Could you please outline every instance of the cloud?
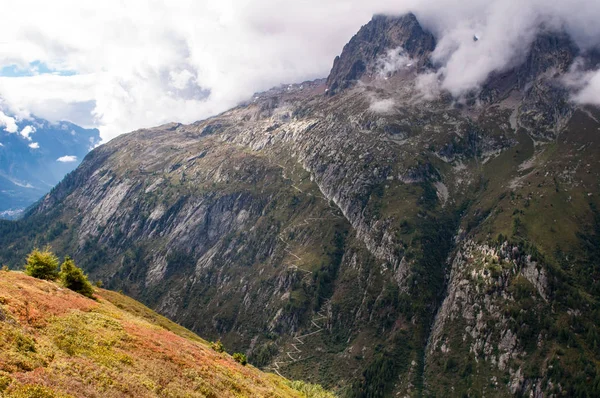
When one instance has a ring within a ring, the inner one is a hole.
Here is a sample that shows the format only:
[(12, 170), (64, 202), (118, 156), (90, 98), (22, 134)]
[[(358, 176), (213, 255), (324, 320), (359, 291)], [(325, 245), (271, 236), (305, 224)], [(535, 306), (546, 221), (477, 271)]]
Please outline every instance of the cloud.
[(573, 92), (572, 98), (576, 103), (585, 104), (591, 104), (600, 106), (600, 70), (592, 71), (586, 70), (584, 64), (584, 60), (580, 58), (575, 61), (570, 70), (562, 79), (563, 84)]
[(393, 111), (394, 107), (395, 107), (395, 103), (393, 99), (384, 99), (380, 100), (373, 100), (371, 103), (369, 108), (372, 112), (385, 114), (390, 112)]
[(40, 148), (39, 143), (35, 142), (33, 142), (29, 144), (29, 148), (34, 149), (38, 149)]
[(71, 76), (60, 76), (49, 74), (44, 75), (17, 77), (0, 77), (0, 94), (13, 112), (24, 118), (32, 114), (53, 121), (64, 119), (85, 127), (95, 126), (97, 122), (92, 114), (95, 107), (95, 94), (96, 80), (95, 75), (90, 74)]
[(5, 131), (9, 132), (10, 133), (14, 133), (18, 131), (18, 127), (14, 118), (7, 115), (0, 110), (0, 127), (3, 127)]
[(15, 185), (20, 187), (30, 189), (34, 188), (34, 186), (27, 182), (21, 182), (17, 180), (13, 179), (7, 177), (8, 180)]
[(29, 136), (34, 133), (35, 133), (36, 130), (35, 127), (34, 127), (30, 125), (26, 125), (19, 133), (20, 135), (30, 141), (33, 139)]
[(77, 156), (70, 155), (66, 155), (58, 158), (57, 161), (60, 162), (66, 163), (75, 162), (77, 161)]
[[(120, 1), (86, 2), (67, 0), (48, 2), (21, 0), (3, 10), (3, 22), (0, 26), (0, 68), (14, 64), (26, 69), (36, 60), (59, 75), (50, 73), (21, 77), (0, 77), (0, 94), (16, 115), (33, 113), (50, 120), (66, 119), (88, 127), (99, 127), (104, 141), (122, 133), (171, 121), (190, 122), (219, 113), (250, 97), (254, 93), (276, 85), (327, 76), (334, 58), (354, 33), (376, 13), (401, 14), (412, 10), (440, 42), (433, 57), (441, 72), (436, 78), (428, 77), (427, 84), (438, 81), (440, 87), (458, 96), (478, 86), (491, 72), (504, 70), (521, 60), (540, 25), (565, 27), (583, 48), (596, 44), (600, 35), (600, 2), (593, 0), (380, 0), (309, 0), (298, 2), (271, 0), (202, 1), (130, 0), (125, 7)], [(73, 71), (77, 75), (59, 76), (63, 71)], [(472, 41), (476, 33), (481, 40)]]
[(0, 147), (3, 147), (5, 145), (1, 143), (0, 142)]
[(576, 93), (573, 98), (577, 102), (583, 104), (591, 104), (595, 105), (600, 106), (600, 71), (596, 71), (585, 76), (587, 81), (581, 90)]
[(417, 91), (421, 95), (421, 99), (428, 101), (432, 100), (439, 97), (441, 93), (440, 77), (438, 73), (426, 72), (418, 75), (415, 81), (415, 87)]
[(386, 55), (382, 57), (378, 60), (378, 73), (379, 77), (385, 78), (400, 70), (410, 68), (413, 64), (413, 62), (402, 47), (397, 48), (388, 50)]

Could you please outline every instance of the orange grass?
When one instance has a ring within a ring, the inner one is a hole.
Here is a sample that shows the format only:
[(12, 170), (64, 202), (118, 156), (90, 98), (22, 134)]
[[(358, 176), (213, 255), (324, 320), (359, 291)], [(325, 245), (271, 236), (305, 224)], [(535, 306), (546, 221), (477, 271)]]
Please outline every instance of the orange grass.
[(275, 375), (264, 373), (251, 366), (243, 366), (236, 362), (227, 354), (214, 352), (206, 342), (189, 331), (165, 319), (133, 300), (113, 292), (96, 289), (96, 300), (91, 300), (51, 282), (35, 279), (18, 272), (0, 272), (0, 397), (156, 397), (299, 397), (303, 395), (287, 386), (286, 380)]

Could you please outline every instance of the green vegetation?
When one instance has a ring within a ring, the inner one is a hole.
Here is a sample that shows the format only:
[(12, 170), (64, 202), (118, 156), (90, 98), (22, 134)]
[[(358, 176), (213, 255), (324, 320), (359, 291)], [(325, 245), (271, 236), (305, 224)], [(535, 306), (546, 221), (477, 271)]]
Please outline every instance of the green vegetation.
[(245, 354), (241, 353), (234, 353), (233, 355), (233, 359), (237, 362), (243, 365), (246, 365), (247, 363), (247, 358)]
[(25, 273), (30, 276), (40, 279), (53, 280), (57, 279), (59, 275), (58, 270), (59, 260), (51, 251), (49, 247), (44, 248), (46, 249), (40, 250), (36, 248), (27, 256), (25, 269)]
[(7, 394), (7, 398), (72, 398), (72, 396), (68, 394), (60, 393), (55, 392), (51, 389), (39, 385), (35, 385), (25, 384), (17, 387), (11, 390), (9, 394)]
[(27, 256), (25, 270), (25, 274), (38, 279), (53, 280), (59, 279), (63, 286), (87, 297), (92, 298), (94, 291), (92, 286), (87, 277), (81, 269), (76, 266), (74, 262), (69, 256), (65, 257), (64, 261), (61, 265), (59, 273), (58, 268), (58, 258), (48, 246), (43, 250), (35, 249)]
[(87, 277), (80, 268), (77, 267), (72, 259), (67, 256), (61, 266), (61, 270), (59, 276), (62, 283), (65, 287), (83, 295), (92, 298), (94, 291), (92, 286)]
[(268, 341), (255, 349), (250, 353), (249, 362), (253, 365), (257, 367), (263, 367), (268, 365), (271, 361), (279, 352), (278, 346), (272, 341)]
[(225, 351), (224, 347), (220, 340), (219, 340), (215, 342), (211, 342), (211, 348), (215, 351), (219, 353), (221, 353)]
[(334, 394), (326, 390), (320, 385), (307, 383), (303, 381), (288, 381), (287, 385), (291, 388), (302, 393), (305, 398), (337, 398)]

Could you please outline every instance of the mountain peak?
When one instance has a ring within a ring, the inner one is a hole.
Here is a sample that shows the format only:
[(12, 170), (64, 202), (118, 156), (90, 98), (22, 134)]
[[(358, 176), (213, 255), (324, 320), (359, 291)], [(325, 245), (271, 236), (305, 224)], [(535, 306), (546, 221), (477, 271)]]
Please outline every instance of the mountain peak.
[(401, 16), (375, 15), (370, 22), (363, 26), (355, 36), (345, 45), (341, 55), (334, 60), (333, 67), (327, 80), (327, 86), (330, 94), (334, 94), (350, 86), (359, 79), (374, 66), (377, 59), (391, 49), (402, 48), (409, 57), (416, 59), (422, 64), (426, 63), (427, 56), (435, 49), (435, 39), (433, 35), (422, 28), (414, 14), (409, 13)]

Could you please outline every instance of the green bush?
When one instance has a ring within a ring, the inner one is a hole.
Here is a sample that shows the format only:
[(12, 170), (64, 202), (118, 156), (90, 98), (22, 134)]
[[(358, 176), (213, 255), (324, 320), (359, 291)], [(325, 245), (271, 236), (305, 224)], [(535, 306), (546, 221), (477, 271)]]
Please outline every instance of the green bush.
[(51, 252), (49, 247), (47, 247), (43, 250), (35, 249), (27, 256), (25, 268), (25, 274), (39, 279), (54, 280), (58, 278), (58, 266), (59, 262), (57, 257)]
[(7, 389), (12, 382), (12, 378), (7, 375), (4, 374), (0, 374), (0, 394)]
[(302, 393), (304, 397), (309, 398), (337, 398), (334, 394), (326, 390), (320, 385), (316, 384), (312, 384), (301, 381), (287, 381), (286, 383), (289, 387)]
[(221, 353), (225, 351), (224, 347), (220, 340), (219, 340), (215, 342), (211, 342), (211, 348), (217, 352)]
[(239, 363), (243, 365), (246, 365), (247, 363), (247, 358), (245, 354), (239, 353), (234, 353), (233, 356), (234, 360)]
[(83, 295), (92, 299), (94, 293), (93, 288), (87, 277), (80, 268), (77, 267), (72, 259), (68, 255), (61, 266), (60, 277), (62, 284), (67, 288)]
[(57, 393), (50, 389), (39, 385), (24, 385), (18, 387), (10, 392), (9, 397), (14, 398), (62, 398), (68, 396), (61, 394)]

